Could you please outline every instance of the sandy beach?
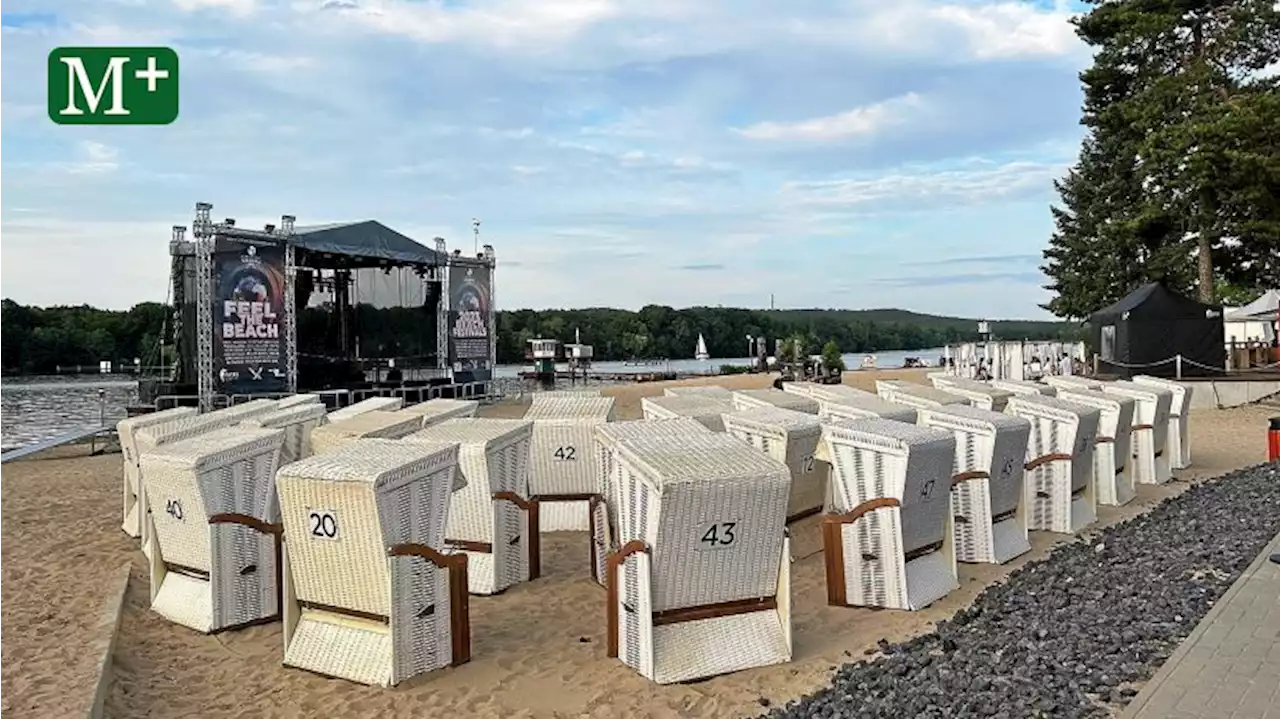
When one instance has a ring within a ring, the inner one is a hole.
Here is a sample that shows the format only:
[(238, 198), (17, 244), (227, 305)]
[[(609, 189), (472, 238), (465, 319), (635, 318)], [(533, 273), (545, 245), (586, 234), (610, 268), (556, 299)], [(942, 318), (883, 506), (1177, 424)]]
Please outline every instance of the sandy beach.
[[(826, 607), (816, 517), (791, 527), (800, 558), (793, 566), (794, 662), (685, 685), (656, 686), (604, 653), (604, 591), (588, 578), (586, 534), (562, 533), (543, 535), (543, 578), (492, 597), (471, 598), (473, 660), (469, 664), (412, 680), (386, 691), (282, 667), (279, 623), (209, 637), (170, 623), (149, 611), (147, 577), (137, 543), (119, 531), (121, 456), (79, 457), (75, 448), (45, 458), (16, 462), (5, 468), (3, 514), (3, 713), (13, 717), (83, 716), (94, 665), (83, 649), (106, 594), (107, 578), (123, 563), (133, 567), (116, 653), (116, 678), (107, 698), (106, 715), (116, 717), (250, 716), (589, 717), (728, 717), (752, 715), (820, 687), (837, 665), (864, 656), (879, 639), (900, 640), (921, 632), (965, 605), (984, 587), (1069, 538), (1033, 532), (1033, 552), (1005, 566), (961, 565), (961, 589), (924, 611), (914, 613)], [(1164, 487), (1140, 486), (1138, 498), (1124, 508), (1100, 507), (1100, 526), (1118, 522), (1184, 490), (1190, 482), (1265, 460), (1265, 421), (1275, 410), (1246, 408), (1192, 412), (1193, 466)], [(618, 400), (618, 419), (640, 418), (640, 397), (661, 393), (666, 382), (604, 389)], [(924, 384), (923, 369), (846, 372), (846, 383), (872, 390), (874, 379), (901, 376)], [(772, 377), (746, 375), (681, 382), (742, 387), (768, 386)], [(523, 402), (485, 407), (481, 416), (521, 416)]]

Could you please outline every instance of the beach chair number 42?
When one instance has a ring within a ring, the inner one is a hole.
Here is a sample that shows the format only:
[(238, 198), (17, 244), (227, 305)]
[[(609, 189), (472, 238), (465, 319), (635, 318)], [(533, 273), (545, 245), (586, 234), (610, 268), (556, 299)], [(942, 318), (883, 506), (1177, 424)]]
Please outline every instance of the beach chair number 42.
[(324, 539), (337, 539), (338, 531), (338, 523), (335, 514), (331, 511), (313, 511), (309, 513), (310, 533), (312, 537)]
[(573, 446), (563, 446), (556, 449), (553, 455), (556, 460), (563, 461), (576, 461), (576, 448)]
[(176, 520), (183, 521), (183, 510), (180, 500), (176, 499), (170, 499), (166, 501), (165, 512)]
[(724, 522), (710, 525), (703, 533), (700, 541), (709, 548), (725, 548), (733, 545), (736, 539), (736, 536), (734, 531), (737, 526), (737, 522)]
[(808, 455), (803, 458), (802, 466), (803, 465), (802, 472), (807, 473), (814, 471), (815, 465), (815, 459), (814, 455)]

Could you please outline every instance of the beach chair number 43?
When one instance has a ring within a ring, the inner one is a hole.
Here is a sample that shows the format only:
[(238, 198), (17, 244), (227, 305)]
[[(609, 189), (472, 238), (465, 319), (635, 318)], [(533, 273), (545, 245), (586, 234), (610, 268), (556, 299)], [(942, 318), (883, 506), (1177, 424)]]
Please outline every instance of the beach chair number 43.
[(166, 501), (165, 512), (176, 520), (179, 521), (183, 521), (183, 510), (180, 500), (176, 499), (170, 499)]
[(556, 449), (553, 455), (556, 460), (565, 461), (576, 461), (576, 448), (573, 446), (563, 446)]
[(335, 514), (331, 511), (313, 511), (309, 513), (310, 533), (312, 537), (324, 539), (337, 539), (338, 531), (338, 523)]
[(725, 548), (733, 545), (736, 539), (735, 530), (737, 526), (737, 522), (724, 522), (710, 525), (701, 536), (701, 543), (705, 545), (709, 548)]

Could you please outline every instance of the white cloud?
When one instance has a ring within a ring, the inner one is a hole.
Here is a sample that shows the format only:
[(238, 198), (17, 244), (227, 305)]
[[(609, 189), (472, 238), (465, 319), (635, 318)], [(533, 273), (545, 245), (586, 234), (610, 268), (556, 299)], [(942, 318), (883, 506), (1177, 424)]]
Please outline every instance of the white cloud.
[(257, 0), (173, 0), (174, 4), (181, 10), (189, 12), (208, 9), (219, 10), (224, 10), (236, 16), (246, 16), (252, 14), (257, 8)]
[(970, 163), (962, 169), (901, 171), (862, 179), (844, 179), (785, 183), (781, 193), (788, 202), (802, 206), (818, 208), (871, 209), (878, 211), (893, 208), (925, 209), (1022, 198), (1033, 194), (1046, 194), (1052, 191), (1052, 181), (1063, 174), (1066, 168), (1065, 164), (1018, 161), (998, 165), (979, 161)]
[(787, 123), (766, 121), (737, 130), (742, 136), (755, 140), (777, 141), (782, 140), (824, 141), (873, 136), (887, 129), (904, 124), (917, 115), (926, 106), (924, 100), (917, 94), (913, 92), (868, 105), (851, 109), (834, 115)]
[(80, 160), (65, 165), (65, 171), (72, 174), (102, 174), (114, 172), (119, 168), (118, 158), (119, 154), (118, 149), (99, 142), (85, 140), (78, 143), (78, 151), (81, 156)]

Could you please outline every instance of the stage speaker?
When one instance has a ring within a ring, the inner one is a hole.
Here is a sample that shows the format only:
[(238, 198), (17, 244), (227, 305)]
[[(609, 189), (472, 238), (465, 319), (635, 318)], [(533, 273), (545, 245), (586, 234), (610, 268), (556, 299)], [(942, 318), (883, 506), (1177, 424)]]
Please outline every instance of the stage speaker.
[(439, 306), (442, 295), (442, 282), (436, 280), (427, 282), (425, 302), (425, 307), (434, 313)]
[(295, 276), (295, 297), (296, 305), (300, 311), (306, 308), (310, 296), (314, 290), (314, 274), (312, 270), (308, 269), (299, 269)]

